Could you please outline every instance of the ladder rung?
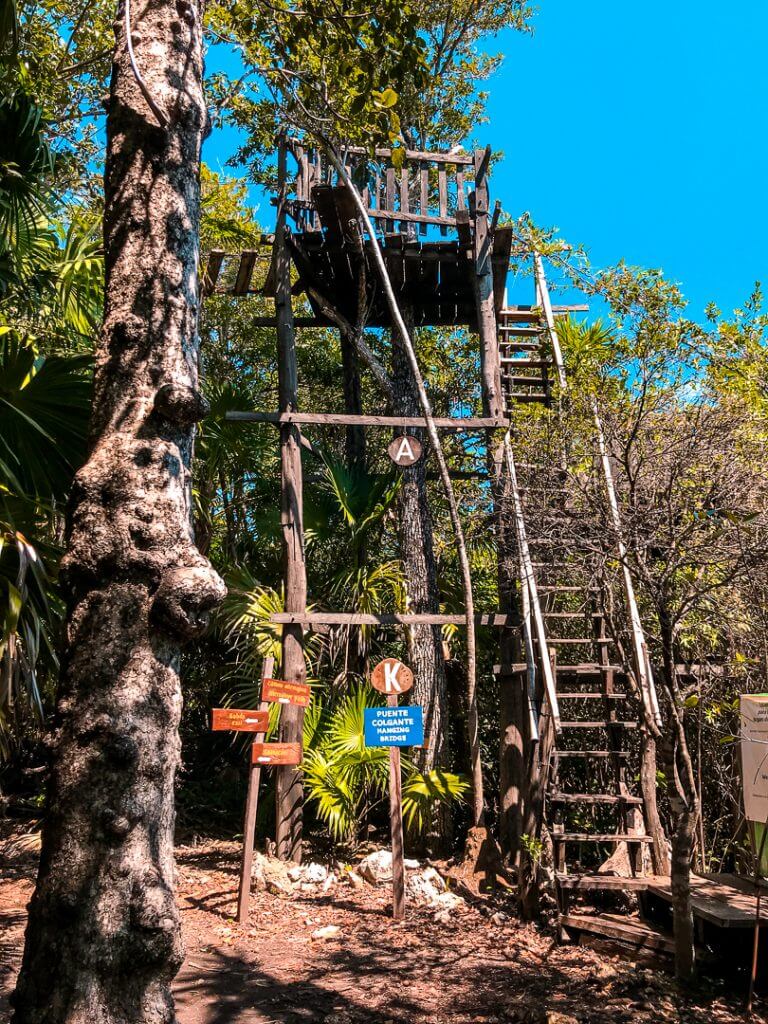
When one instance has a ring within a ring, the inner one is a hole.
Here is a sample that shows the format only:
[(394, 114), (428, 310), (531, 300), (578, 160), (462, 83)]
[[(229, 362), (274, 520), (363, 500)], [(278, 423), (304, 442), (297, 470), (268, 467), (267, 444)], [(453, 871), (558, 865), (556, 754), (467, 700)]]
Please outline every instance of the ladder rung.
[(604, 644), (609, 644), (613, 642), (608, 638), (596, 638), (592, 639), (586, 638), (555, 638), (547, 637), (547, 643), (556, 644), (581, 645)]
[(609, 729), (613, 728), (630, 729), (634, 729), (638, 727), (638, 721), (613, 721), (609, 720), (587, 721), (576, 720), (570, 721), (561, 721), (561, 729)]
[(588, 617), (595, 618), (600, 618), (602, 617), (601, 613), (573, 612), (565, 612), (557, 611), (551, 612), (545, 611), (542, 615), (546, 618), (553, 618), (570, 619), (574, 618), (583, 619)]
[(602, 675), (604, 672), (625, 673), (623, 666), (610, 664), (604, 665), (596, 663), (583, 663), (575, 665), (557, 665), (557, 671), (565, 674)]
[(558, 689), (557, 694), (558, 700), (569, 699), (596, 699), (619, 700), (624, 700), (628, 699), (629, 695), (625, 693), (603, 693), (599, 691), (562, 691)]
[(552, 841), (563, 842), (573, 841), (584, 842), (628, 842), (650, 844), (652, 840), (651, 836), (622, 833), (614, 834), (597, 833), (589, 834), (591, 833), (551, 832)]
[(551, 802), (567, 804), (578, 804), (576, 803), (614, 805), (621, 804), (635, 806), (640, 806), (644, 803), (642, 797), (632, 796), (625, 796), (613, 794), (586, 794), (555, 792), (548, 797)]
[(522, 337), (537, 336), (543, 333), (545, 327), (507, 326), (498, 326), (498, 332), (508, 336)]
[(500, 362), (504, 365), (529, 369), (539, 369), (551, 367), (553, 365), (550, 360), (538, 359), (521, 359), (509, 357), (501, 357)]
[(545, 403), (549, 401), (549, 396), (544, 393), (537, 394), (529, 393), (512, 392), (507, 396), (515, 401), (527, 403), (538, 402), (543, 402)]
[(621, 760), (627, 760), (630, 752), (624, 751), (590, 750), (564, 750), (556, 749), (553, 753), (553, 757), (558, 759), (565, 758), (593, 758), (606, 759), (610, 757), (615, 757)]
[(503, 375), (503, 380), (511, 386), (530, 386), (541, 387), (543, 383), (542, 377), (517, 376)]

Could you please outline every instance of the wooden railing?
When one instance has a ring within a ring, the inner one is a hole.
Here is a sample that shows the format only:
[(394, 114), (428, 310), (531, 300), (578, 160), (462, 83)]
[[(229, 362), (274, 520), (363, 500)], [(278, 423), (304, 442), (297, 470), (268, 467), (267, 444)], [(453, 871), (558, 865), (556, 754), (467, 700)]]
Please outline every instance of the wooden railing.
[[(613, 475), (605, 441), (605, 436), (596, 400), (592, 399), (592, 412), (603, 480), (607, 494), (610, 518), (617, 538), (617, 550), (622, 568), (623, 587), (632, 641), (633, 665), (643, 706), (657, 728), (662, 726), (657, 694), (633, 583), (627, 560), (627, 551), (622, 532), (621, 521)], [(567, 390), (567, 384), (564, 363), (557, 333), (556, 324), (541, 256), (534, 252), (534, 268), (536, 287), (536, 302), (542, 308), (562, 394)]]
[[(361, 191), (367, 210), (375, 225), (385, 231), (408, 230), (418, 225), (421, 234), (426, 233), (429, 225), (438, 226), (443, 234), (457, 223), (457, 213), (468, 209), (471, 199), (470, 186), (478, 200), (478, 207), (488, 208), (488, 171), (490, 150), (477, 150), (473, 154), (443, 153), (405, 150), (402, 167), (395, 167), (391, 149), (377, 148), (373, 154), (361, 148), (347, 147), (342, 153), (345, 164)], [(294, 144), (290, 147), (297, 164), (293, 199), (289, 201), (289, 208), (300, 231), (320, 228), (313, 191), (318, 186), (335, 186), (338, 174), (320, 151)]]
[(592, 408), (603, 478), (607, 494), (610, 517), (617, 539), (617, 550), (621, 564), (624, 587), (624, 593), (632, 641), (634, 668), (643, 705), (652, 722), (659, 728), (662, 724), (657, 694), (646, 641), (641, 621), (632, 579), (627, 560), (627, 550), (623, 537), (621, 521), (613, 474), (607, 450), (603, 428), (596, 400), (592, 400)]
[[(504, 452), (513, 505), (513, 513), (521, 570), (521, 586), (523, 594), (523, 635), (529, 672), (529, 696), (533, 680), (531, 666), (537, 666), (542, 678), (544, 691), (551, 712), (553, 728), (557, 734), (561, 731), (560, 715), (555, 682), (546, 635), (545, 625), (528, 544), (521, 496), (518, 484), (514, 459), (509, 433), (504, 437)], [(532, 735), (538, 736), (538, 728), (531, 708)]]

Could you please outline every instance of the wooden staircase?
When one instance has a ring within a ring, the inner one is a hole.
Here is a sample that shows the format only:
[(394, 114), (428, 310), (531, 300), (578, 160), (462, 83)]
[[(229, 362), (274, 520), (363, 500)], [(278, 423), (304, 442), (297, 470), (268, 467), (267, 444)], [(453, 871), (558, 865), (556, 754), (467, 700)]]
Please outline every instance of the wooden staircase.
[[(539, 716), (530, 729), (539, 744), (541, 777), (545, 780), (543, 823), (552, 844), (562, 928), (568, 926), (570, 894), (599, 889), (643, 889), (656, 880), (649, 871), (652, 836), (647, 832), (645, 800), (638, 785), (648, 687), (653, 685), (646, 653), (639, 672), (628, 636), (636, 639), (635, 619), (618, 637), (611, 636), (606, 608), (607, 591), (595, 555), (606, 539), (596, 536), (583, 473), (574, 472), (560, 446), (536, 463), (514, 462), (515, 440), (511, 437), (509, 455), (521, 572), (524, 662), (511, 668), (529, 679), (529, 691)], [(504, 307), (499, 317), (501, 371), (507, 412), (514, 420), (515, 406), (537, 403), (548, 409), (563, 401), (567, 383), (555, 327), (556, 317), (567, 310), (551, 306), (540, 258), (536, 257), (537, 305)], [(538, 724), (555, 721), (549, 739), (538, 735)], [(541, 716), (545, 704), (554, 705), (554, 714)], [(626, 877), (604, 873), (617, 865)], [(554, 696), (546, 688), (549, 674)]]

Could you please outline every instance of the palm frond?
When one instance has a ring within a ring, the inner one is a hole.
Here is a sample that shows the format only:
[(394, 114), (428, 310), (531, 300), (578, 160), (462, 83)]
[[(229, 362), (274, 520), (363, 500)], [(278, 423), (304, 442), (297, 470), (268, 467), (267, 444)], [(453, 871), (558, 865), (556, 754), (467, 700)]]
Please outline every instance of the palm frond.
[(471, 786), (469, 780), (463, 776), (437, 769), (423, 773), (414, 768), (408, 776), (403, 786), (403, 815), (408, 828), (421, 832), (430, 820), (430, 816), (436, 803), (447, 804), (462, 799)]

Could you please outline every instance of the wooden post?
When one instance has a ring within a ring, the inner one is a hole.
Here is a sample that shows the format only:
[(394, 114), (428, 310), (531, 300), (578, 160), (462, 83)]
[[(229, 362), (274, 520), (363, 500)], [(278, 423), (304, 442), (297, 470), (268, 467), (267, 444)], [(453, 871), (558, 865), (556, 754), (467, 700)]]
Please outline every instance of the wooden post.
[[(249, 766), (249, 778), (244, 821), (242, 859), (238, 895), (238, 922), (244, 925), (247, 921), (254, 847), (254, 836), (258, 804), (258, 795), (261, 771), (261, 765), (252, 761)], [(264, 660), (261, 677), (262, 682), (273, 674), (274, 658), (269, 656)], [(261, 733), (254, 735), (254, 742), (263, 742), (266, 734)], [(269, 711), (269, 704), (262, 700), (260, 707), (260, 711)]]
[[(390, 755), (390, 803), (393, 891), (393, 919), (398, 922), (405, 919), (405, 888), (404, 843), (402, 808), (401, 756), (399, 747), (392, 745), (389, 749)], [(398, 707), (398, 694), (390, 694), (387, 698), (388, 707)]]
[(760, 871), (766, 838), (768, 834), (768, 818), (766, 818), (759, 847), (757, 841), (757, 822), (751, 822), (752, 828), (752, 843), (755, 860), (755, 868), (754, 879), (756, 895), (756, 905), (752, 960), (746, 1011), (751, 1016), (753, 1005), (758, 966), (760, 937), (761, 913), (761, 902), (762, 888), (760, 884)]
[[(281, 517), (286, 611), (304, 613), (306, 609), (307, 590), (303, 526), (303, 489), (300, 430), (295, 424), (282, 424), (280, 432), (281, 462)], [(285, 208), (280, 202), (275, 233), (276, 307), (278, 352), (279, 406), (281, 412), (298, 411), (298, 377), (291, 293), (290, 260), (286, 242)], [(276, 769), (276, 829), (277, 855), (283, 860), (301, 861), (303, 782), (301, 770), (293, 766), (282, 766)], [(301, 624), (288, 624), (283, 627), (282, 650), (282, 677), (288, 681), (303, 682), (306, 676), (303, 630)], [(302, 742), (304, 708), (292, 705), (285, 708), (281, 717), (279, 738), (283, 742)], [(281, 201), (287, 180), (286, 169), (287, 154), (285, 141), (281, 140), (278, 158), (278, 179)]]
[(490, 256), (493, 242), (489, 232), (489, 194), (487, 168), (490, 150), (477, 150), (474, 155), (475, 167), (475, 180), (474, 203), (475, 224), (472, 236), (474, 265), (472, 277), (475, 296), (480, 347), (483, 402), (486, 415), (503, 420), (503, 403), (497, 327), (495, 312), (492, 267)]

